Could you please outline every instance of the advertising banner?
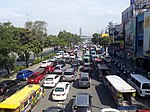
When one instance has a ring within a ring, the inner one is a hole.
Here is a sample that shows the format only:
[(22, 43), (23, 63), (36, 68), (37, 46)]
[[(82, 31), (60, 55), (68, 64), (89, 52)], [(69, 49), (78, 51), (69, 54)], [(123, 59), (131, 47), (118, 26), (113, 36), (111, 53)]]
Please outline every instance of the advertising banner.
[(123, 23), (129, 21), (129, 19), (133, 17), (133, 6), (128, 7), (125, 11), (122, 12), (122, 21)]

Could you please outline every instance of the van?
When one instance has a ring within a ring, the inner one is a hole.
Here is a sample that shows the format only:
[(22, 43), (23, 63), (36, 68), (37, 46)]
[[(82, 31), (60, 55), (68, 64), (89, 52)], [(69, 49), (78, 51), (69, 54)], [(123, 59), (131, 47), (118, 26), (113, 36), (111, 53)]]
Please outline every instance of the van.
[(128, 80), (129, 84), (131, 84), (137, 91), (137, 92), (141, 97), (150, 96), (150, 80), (149, 80), (145, 77), (139, 74), (130, 74), (130, 78)]
[(75, 81), (76, 77), (75, 68), (69, 68), (65, 70), (64, 73), (63, 77), (63, 81)]

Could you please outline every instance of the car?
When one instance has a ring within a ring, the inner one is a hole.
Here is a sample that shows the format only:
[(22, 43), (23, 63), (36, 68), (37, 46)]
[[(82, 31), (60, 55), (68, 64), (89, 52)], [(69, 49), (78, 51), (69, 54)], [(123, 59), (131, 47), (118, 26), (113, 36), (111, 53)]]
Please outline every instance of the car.
[(44, 81), (43, 84), (44, 87), (55, 87), (58, 82), (59, 82), (61, 77), (59, 75), (55, 74), (51, 74), (47, 75), (47, 76)]
[(24, 85), (16, 85), (14, 86), (13, 86), (7, 90), (5, 94), (3, 96), (3, 100), (7, 99), (9, 97), (15, 93), (20, 90), (24, 87), (26, 86)]
[(23, 71), (19, 71), (16, 76), (16, 79), (19, 80), (27, 80), (29, 76), (30, 77), (34, 72), (30, 70), (21, 70)]
[(104, 61), (107, 63), (110, 63), (111, 61), (111, 57), (109, 55), (105, 55), (104, 57)]
[(53, 73), (58, 75), (62, 75), (63, 74), (63, 70), (61, 69), (54, 69)]
[(64, 53), (64, 56), (62, 57), (66, 58), (70, 58), (70, 57), (69, 53)]
[(46, 73), (52, 73), (54, 71), (55, 67), (50, 65), (49, 65), (45, 67), (43, 72)]
[(75, 68), (69, 68), (65, 70), (63, 75), (62, 78), (63, 76), (63, 81), (75, 81), (77, 74), (75, 72)]
[(88, 93), (78, 93), (74, 96), (72, 97), (74, 97), (73, 102), (72, 108), (72, 112), (92, 112), (92, 96)]
[(50, 61), (54, 62), (57, 58), (54, 56), (55, 57), (51, 57)]
[(52, 100), (56, 100), (59, 101), (67, 99), (67, 98), (69, 91), (70, 87), (70, 83), (68, 82), (59, 82), (56, 86), (52, 92)]
[(70, 58), (73, 59), (75, 58), (75, 55), (74, 54), (70, 54)]
[(59, 64), (55, 66), (55, 70), (56, 69), (64, 70), (65, 69), (63, 65)]
[(79, 87), (90, 87), (91, 81), (89, 74), (90, 73), (83, 72), (80, 74), (79, 83)]
[(65, 109), (63, 107), (55, 106), (50, 106), (52, 107), (48, 107), (46, 110), (42, 110), (42, 112), (65, 112)]
[(78, 72), (78, 65), (79, 64), (75, 63), (71, 65), (71, 68), (74, 68), (76, 72), (77, 70)]
[(28, 78), (28, 84), (37, 84), (41, 82), (44, 78), (46, 74), (45, 73), (35, 72), (33, 75)]
[(48, 61), (42, 61), (41, 65), (40, 66), (41, 68), (45, 68), (47, 66), (51, 65), (52, 63), (50, 60)]
[(63, 68), (66, 64), (67, 63), (63, 60), (59, 60), (58, 63), (58, 65), (62, 65)]
[(59, 59), (63, 57), (62, 53), (56, 53), (56, 58)]
[(19, 84), (21, 82), (17, 80), (5, 80), (1, 82), (0, 83), (0, 95), (5, 94), (6, 91), (13, 86)]

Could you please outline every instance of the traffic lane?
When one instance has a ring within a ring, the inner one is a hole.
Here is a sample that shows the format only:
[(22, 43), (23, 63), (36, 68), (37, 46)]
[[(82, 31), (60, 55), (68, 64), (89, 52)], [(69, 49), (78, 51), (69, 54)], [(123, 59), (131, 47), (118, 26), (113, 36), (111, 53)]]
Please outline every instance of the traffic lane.
[[(51, 106), (55, 106), (59, 105), (60, 106), (65, 107), (66, 112), (71, 112), (72, 108), (73, 99), (73, 95), (74, 95), (81, 92), (86, 92), (90, 94), (91, 96), (92, 94), (92, 108), (93, 112), (99, 112), (102, 108), (109, 107), (115, 107), (115, 104), (114, 104), (112, 99), (108, 92), (106, 90), (103, 84), (101, 84), (98, 80), (94, 80), (97, 78), (93, 77), (93, 79), (91, 81), (91, 87), (86, 89), (87, 88), (82, 88), (82, 89), (78, 87), (78, 81), (79, 75), (78, 75), (77, 74), (77, 78), (75, 82), (70, 83), (71, 85), (71, 86), (67, 99), (63, 101), (52, 101), (51, 96), (53, 88), (50, 88), (46, 89), (46, 93), (45, 97), (41, 100), (33, 110), (33, 112), (38, 112), (36, 111), (40, 112), (44, 109), (45, 109)], [(95, 74), (94, 76), (96, 76)], [(78, 73), (79, 74), (79, 71)]]

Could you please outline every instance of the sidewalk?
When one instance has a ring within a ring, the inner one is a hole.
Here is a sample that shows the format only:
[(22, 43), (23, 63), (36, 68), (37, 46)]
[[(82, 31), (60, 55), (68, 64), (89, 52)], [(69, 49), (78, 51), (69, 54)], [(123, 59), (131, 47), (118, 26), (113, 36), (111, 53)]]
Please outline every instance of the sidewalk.
[[(4, 80), (8, 80), (9, 79), (15, 80), (16, 78), (16, 74), (18, 73), (15, 73), (13, 74), (8, 77), (4, 77), (0, 78), (0, 82)], [(39, 64), (36, 64), (27, 68), (26, 69), (26, 70), (30, 70), (34, 71), (39, 68), (39, 67), (41, 63), (37, 63)]]

